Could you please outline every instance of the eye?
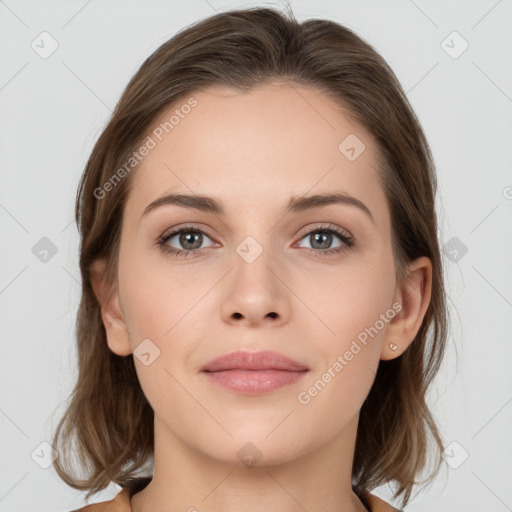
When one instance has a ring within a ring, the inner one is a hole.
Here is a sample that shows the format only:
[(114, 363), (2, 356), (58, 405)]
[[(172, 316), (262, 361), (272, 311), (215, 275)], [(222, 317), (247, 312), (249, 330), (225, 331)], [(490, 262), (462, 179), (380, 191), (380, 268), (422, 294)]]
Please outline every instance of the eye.
[[(181, 257), (195, 257), (203, 254), (205, 248), (204, 243), (206, 238), (211, 240), (211, 238), (206, 232), (199, 228), (194, 226), (183, 226), (167, 234), (162, 235), (156, 244), (166, 253)], [(338, 254), (348, 250), (354, 246), (355, 242), (354, 238), (350, 234), (340, 229), (329, 224), (325, 226), (321, 226), (309, 231), (302, 235), (300, 240), (310, 240), (310, 247), (304, 247), (307, 251), (315, 256), (322, 256), (332, 254)], [(336, 238), (342, 242), (332, 249), (332, 242)], [(176, 243), (178, 247), (171, 245)]]
[[(203, 230), (193, 226), (185, 226), (175, 230), (168, 234), (165, 234), (156, 242), (164, 252), (173, 254), (177, 256), (192, 257), (203, 253), (202, 249), (204, 249), (203, 244), (205, 237), (211, 239)], [(183, 249), (173, 247), (170, 243), (172, 241)]]
[[(310, 253), (316, 256), (339, 253), (343, 252), (354, 246), (355, 242), (353, 236), (330, 224), (329, 225), (316, 228), (307, 232), (301, 239), (305, 239), (310, 241), (310, 248), (306, 247)], [(342, 242), (333, 248), (332, 249), (333, 236)]]

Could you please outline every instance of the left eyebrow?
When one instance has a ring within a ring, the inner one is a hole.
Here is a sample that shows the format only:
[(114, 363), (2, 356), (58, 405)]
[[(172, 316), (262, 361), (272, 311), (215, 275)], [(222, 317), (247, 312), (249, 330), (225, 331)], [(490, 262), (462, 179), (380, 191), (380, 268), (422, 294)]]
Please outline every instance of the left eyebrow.
[[(373, 224), (375, 224), (375, 220), (369, 208), (360, 200), (348, 194), (330, 193), (323, 193), (310, 196), (292, 196), (288, 201), (283, 211), (283, 215), (290, 213), (296, 213), (333, 204), (342, 204), (356, 207), (362, 211), (369, 217)], [(149, 204), (144, 210), (141, 217), (145, 216), (148, 212), (165, 205), (174, 205), (186, 208), (196, 209), (204, 212), (222, 216), (225, 215), (225, 210), (221, 201), (213, 197), (202, 195), (176, 194), (167, 194), (158, 198)]]
[(376, 223), (370, 210), (362, 201), (348, 194), (330, 193), (325, 193), (308, 196), (294, 196), (289, 200), (284, 212), (284, 214), (300, 212), (333, 204), (343, 204), (356, 207), (365, 213), (374, 225)]

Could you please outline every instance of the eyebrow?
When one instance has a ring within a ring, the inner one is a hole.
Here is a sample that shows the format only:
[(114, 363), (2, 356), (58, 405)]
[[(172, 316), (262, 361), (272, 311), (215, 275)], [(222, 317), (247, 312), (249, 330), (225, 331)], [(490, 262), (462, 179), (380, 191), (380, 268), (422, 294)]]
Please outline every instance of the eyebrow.
[[(325, 206), (335, 204), (339, 204), (348, 205), (356, 207), (365, 213), (374, 225), (375, 220), (369, 208), (360, 200), (348, 194), (334, 193), (323, 193), (309, 196), (294, 196), (289, 199), (283, 211), (283, 215), (290, 213), (298, 213)], [(225, 212), (222, 201), (210, 196), (202, 195), (193, 195), (178, 193), (180, 194), (167, 194), (160, 197), (149, 204), (144, 210), (141, 217), (158, 208), (167, 205), (174, 205), (186, 208), (196, 209), (204, 212), (223, 216)]]

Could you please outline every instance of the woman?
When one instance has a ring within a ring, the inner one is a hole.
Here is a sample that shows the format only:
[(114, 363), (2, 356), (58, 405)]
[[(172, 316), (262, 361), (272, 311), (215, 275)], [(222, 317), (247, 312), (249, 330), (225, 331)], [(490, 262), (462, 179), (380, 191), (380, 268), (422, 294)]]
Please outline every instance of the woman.
[(157, 49), (132, 78), (90, 156), (79, 187), (75, 214), (81, 234), (82, 297), (77, 322), (79, 373), (70, 404), (55, 433), (54, 443), (60, 454), (54, 466), (64, 482), (91, 495), (113, 482), (123, 487), (114, 500), (79, 509), (127, 512), (191, 511), (330, 510), (383, 512), (397, 510), (369, 491), (380, 485), (395, 482), (404, 507), (428, 460), (429, 439), (438, 458), (430, 479), (438, 472), (443, 444), (424, 397), (442, 361), (446, 339), (447, 317), (435, 208), (436, 175), (428, 143), (395, 75), (373, 48), (344, 26), (327, 20), (298, 21), (266, 7), (220, 13), (187, 28)]

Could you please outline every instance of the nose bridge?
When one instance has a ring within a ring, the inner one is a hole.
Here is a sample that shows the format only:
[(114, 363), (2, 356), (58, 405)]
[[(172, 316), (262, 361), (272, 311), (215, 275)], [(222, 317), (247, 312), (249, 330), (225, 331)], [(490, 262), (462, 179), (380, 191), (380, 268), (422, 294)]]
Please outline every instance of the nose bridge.
[[(246, 215), (241, 215), (238, 220), (237, 232), (243, 237), (235, 247), (235, 257), (234, 262), (237, 267), (239, 262), (241, 267), (258, 268), (258, 271), (266, 269), (266, 265), (272, 266), (275, 258), (278, 247), (276, 239), (276, 229), (274, 229), (275, 219), (274, 215), (269, 215), (263, 218), (261, 205), (251, 203), (244, 206), (241, 205), (241, 211), (245, 210)], [(256, 267), (251, 267), (256, 263)], [(243, 261), (237, 261), (238, 258)]]
[(233, 259), (234, 269), (234, 273), (237, 280), (248, 280), (251, 286), (258, 285), (268, 288), (269, 292), (275, 277), (274, 273), (277, 266), (275, 250), (273, 246), (271, 234), (261, 233), (256, 236), (248, 235), (236, 246)]

